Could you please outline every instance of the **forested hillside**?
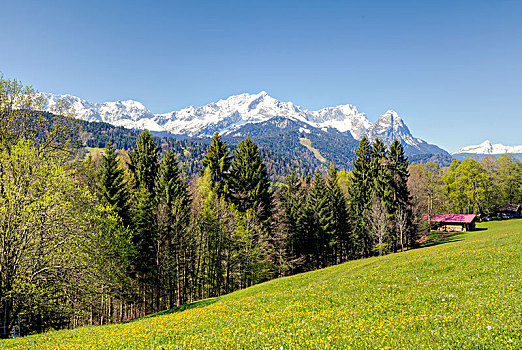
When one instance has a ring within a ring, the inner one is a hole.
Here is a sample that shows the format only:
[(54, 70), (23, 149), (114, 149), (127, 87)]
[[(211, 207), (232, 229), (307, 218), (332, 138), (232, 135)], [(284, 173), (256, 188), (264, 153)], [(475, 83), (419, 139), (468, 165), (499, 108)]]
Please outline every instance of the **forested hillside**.
[[(326, 172), (330, 162), (334, 162), (340, 170), (353, 170), (353, 161), (358, 143), (349, 133), (343, 133), (332, 130), (328, 132), (310, 126), (304, 123), (276, 117), (262, 123), (245, 125), (234, 133), (223, 137), (232, 151), (242, 139), (248, 136), (259, 146), (262, 156), (266, 161), (270, 176), (274, 180), (281, 180), (292, 171), (300, 175), (313, 174), (314, 170), (319, 167)], [(118, 127), (105, 123), (78, 121), (81, 132), (82, 143), (87, 147), (104, 148), (110, 139), (115, 148), (129, 150), (134, 146), (140, 131)], [(168, 145), (176, 155), (181, 171), (189, 177), (197, 173), (199, 162), (203, 159), (204, 151), (209, 139), (203, 138), (175, 138), (164, 133), (152, 133), (164, 151)], [(444, 154), (416, 154), (409, 156), (412, 163), (422, 163), (431, 162), (447, 167), (454, 160), (451, 156)], [(308, 144), (318, 152), (316, 153), (304, 144)]]
[[(82, 124), (70, 117), (41, 112), (35, 92), (15, 81), (2, 79), (0, 87), (0, 297), (2, 336), (27, 335), (53, 329), (118, 323), (206, 298), (219, 296), (276, 278), (327, 267), (348, 261), (412, 249), (419, 244), (418, 237), (429, 235), (419, 219), (430, 211), (489, 214), (500, 204), (522, 202), (522, 163), (513, 158), (455, 161), (445, 169), (431, 163), (410, 166), (402, 144), (396, 140), (388, 147), (380, 140), (362, 139), (356, 147), (352, 171), (339, 171), (335, 162), (312, 169), (297, 152), (293, 158), (260, 149), (254, 138), (264, 135), (236, 135), (233, 148), (217, 133), (208, 142), (154, 138), (148, 131), (138, 133), (102, 124)], [(311, 147), (323, 154), (323, 145), (310, 133), (304, 132)], [(103, 152), (85, 155), (85, 145), (90, 141), (94, 147), (104, 145)]]

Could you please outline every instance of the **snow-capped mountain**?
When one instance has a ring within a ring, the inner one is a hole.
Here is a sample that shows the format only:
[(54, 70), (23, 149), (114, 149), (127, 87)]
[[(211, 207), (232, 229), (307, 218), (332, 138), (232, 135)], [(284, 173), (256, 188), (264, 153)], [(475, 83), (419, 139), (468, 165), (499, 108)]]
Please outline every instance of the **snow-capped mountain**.
[(69, 95), (58, 95), (47, 93), (42, 93), (45, 103), (44, 107), (47, 111), (52, 112), (53, 106), (57, 104), (59, 100), (65, 100), (73, 110), (73, 114), (76, 118), (93, 122), (105, 122), (117, 126), (122, 126), (127, 128), (146, 129), (152, 131), (164, 131), (164, 128), (154, 123), (155, 115), (146, 108), (142, 103), (132, 100), (98, 103), (91, 103), (78, 97)]
[(462, 154), (474, 154), (489, 155), (512, 154), (522, 154), (522, 146), (507, 146), (500, 144), (492, 144), (488, 139), (479, 145), (468, 146), (463, 148), (456, 152), (452, 153), (453, 155)]
[(371, 139), (378, 137), (388, 144), (396, 137), (406, 146), (406, 151), (411, 154), (432, 153), (446, 153), (444, 150), (413, 137), (410, 131), (396, 112), (391, 110), (380, 116), (376, 122), (372, 124), (364, 113), (359, 112), (355, 106), (347, 104), (334, 107), (329, 107), (314, 111), (303, 109), (291, 102), (281, 102), (263, 91), (257, 94), (245, 94), (236, 95), (199, 107), (190, 106), (180, 110), (162, 114), (154, 114), (142, 104), (133, 100), (99, 103), (91, 103), (72, 95), (63, 95), (43, 94), (47, 102), (46, 108), (50, 112), (52, 107), (60, 98), (68, 101), (74, 110), (74, 115), (83, 120), (105, 122), (118, 126), (189, 136), (210, 136), (217, 132), (224, 135), (230, 134), (247, 124), (263, 123), (275, 117), (285, 118), (303, 123), (322, 130), (334, 129), (338, 132), (347, 133), (355, 139), (360, 140), (365, 136)]

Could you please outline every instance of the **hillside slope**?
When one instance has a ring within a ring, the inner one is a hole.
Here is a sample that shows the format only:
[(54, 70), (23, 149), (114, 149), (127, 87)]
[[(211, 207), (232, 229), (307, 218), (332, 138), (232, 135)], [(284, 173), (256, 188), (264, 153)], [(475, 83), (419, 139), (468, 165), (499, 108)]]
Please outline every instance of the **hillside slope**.
[(329, 268), (269, 282), (202, 303), (206, 306), (160, 316), (142, 319), (128, 324), (98, 327), (87, 327), (70, 331), (53, 332), (19, 339), (0, 342), (0, 347), (20, 349), (34, 348), (43, 349), (237, 349), (371, 349), (423, 348), (440, 349), (447, 348), (516, 349), (522, 346), (522, 220), (478, 224), (484, 230), (455, 236), (443, 244), (382, 257), (355, 261)]

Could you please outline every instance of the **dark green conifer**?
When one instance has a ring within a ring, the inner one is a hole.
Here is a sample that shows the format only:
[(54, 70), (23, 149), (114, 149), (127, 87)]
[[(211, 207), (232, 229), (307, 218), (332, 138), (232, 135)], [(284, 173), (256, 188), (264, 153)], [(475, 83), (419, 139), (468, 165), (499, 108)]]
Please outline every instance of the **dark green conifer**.
[(144, 131), (139, 136), (136, 143), (136, 148), (129, 153), (130, 160), (129, 167), (135, 177), (136, 187), (139, 191), (143, 185), (151, 194), (153, 194), (158, 167), (159, 149), (153, 137), (148, 131)]
[(270, 217), (272, 200), (270, 190), (270, 185), (265, 164), (260, 156), (259, 151), (255, 143), (248, 137), (239, 143), (238, 148), (235, 152), (230, 168), (230, 173), (228, 179), (228, 192), (230, 199), (237, 207), (239, 211), (244, 212), (248, 209), (255, 209), (257, 217), (261, 221), (265, 221)]
[(407, 184), (409, 176), (408, 168), (409, 162), (404, 153), (404, 148), (399, 141), (395, 139), (389, 149), (388, 155), (388, 159), (390, 175), (390, 185), (392, 204), (389, 209), (394, 218), (395, 225), (394, 230), (394, 234), (395, 240), (401, 247), (414, 237), (412, 237), (412, 223), (411, 196)]
[(306, 254), (308, 263), (317, 268), (328, 266), (332, 253), (331, 247), (333, 226), (332, 223), (332, 214), (330, 209), (328, 192), (323, 178), (319, 171), (316, 171), (306, 201), (301, 211), (299, 223), (299, 232), (301, 244), (305, 246), (302, 248)]
[(137, 256), (135, 262), (135, 267), (139, 277), (142, 282), (149, 282), (152, 277), (151, 273), (155, 263), (154, 259), (155, 255), (156, 223), (154, 209), (154, 195), (144, 186), (138, 191), (136, 208), (134, 211), (133, 222), (134, 230), (133, 241)]
[(200, 176), (203, 176), (205, 169), (209, 169), (211, 175), (210, 179), (213, 190), (220, 196), (224, 195), (226, 182), (231, 160), (226, 142), (221, 141), (220, 135), (216, 132), (213, 137), (210, 144), (207, 148), (207, 152), (202, 162), (204, 169), (200, 169)]
[(157, 237), (156, 239), (161, 271), (163, 278), (163, 285), (168, 289), (169, 293), (170, 307), (185, 302), (185, 293), (177, 288), (176, 294), (176, 286), (180, 286), (181, 272), (185, 268), (182, 264), (183, 250), (187, 248), (188, 244), (187, 232), (190, 218), (190, 201), (187, 188), (180, 175), (176, 159), (174, 155), (169, 149), (165, 154), (159, 166), (158, 174), (155, 186), (156, 202)]
[(285, 249), (288, 253), (293, 274), (296, 257), (297, 258), (295, 249), (298, 247), (298, 226), (299, 215), (301, 208), (302, 201), (301, 186), (301, 180), (291, 171), (289, 175), (287, 175), (281, 191), (279, 194), (279, 198), (282, 210), (282, 226), (286, 239)]
[(346, 260), (351, 244), (351, 240), (349, 235), (348, 216), (346, 199), (338, 183), (338, 173), (335, 164), (332, 162), (330, 166), (329, 179), (328, 177), (327, 187), (330, 209), (332, 217), (332, 233), (333, 259), (332, 263), (338, 263)]
[(350, 211), (351, 224), (355, 245), (351, 255), (355, 258), (362, 256), (369, 256), (373, 245), (373, 238), (366, 222), (367, 212), (371, 210), (373, 190), (372, 154), (372, 148), (367, 138), (363, 137), (356, 151), (356, 157), (353, 163), (354, 168), (351, 186), (349, 187)]
[(113, 210), (121, 217), (124, 224), (129, 224), (128, 197), (124, 181), (124, 175), (123, 170), (118, 167), (117, 155), (111, 141), (109, 141), (106, 146), (100, 163), (100, 167), (97, 173), (98, 190), (101, 198), (112, 207)]
[(371, 163), (373, 183), (374, 183), (373, 189), (376, 196), (380, 199), (388, 210), (391, 204), (389, 194), (390, 196), (390, 188), (389, 190), (390, 183), (388, 167), (388, 162), (386, 150), (386, 145), (378, 138), (376, 138), (373, 143), (371, 151), (371, 156), (372, 158)]

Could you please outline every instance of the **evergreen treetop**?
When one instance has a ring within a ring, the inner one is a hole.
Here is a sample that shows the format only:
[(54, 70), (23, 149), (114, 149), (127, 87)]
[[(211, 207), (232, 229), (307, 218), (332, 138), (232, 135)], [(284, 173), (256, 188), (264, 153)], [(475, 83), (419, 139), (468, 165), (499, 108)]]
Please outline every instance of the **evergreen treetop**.
[(228, 171), (229, 171), (231, 160), (226, 142), (222, 141), (218, 132), (216, 132), (213, 137), (210, 144), (207, 148), (207, 152), (202, 162), (204, 169), (200, 169), (200, 176), (204, 176), (205, 170), (209, 170), (211, 185), (219, 196), (224, 195)]

